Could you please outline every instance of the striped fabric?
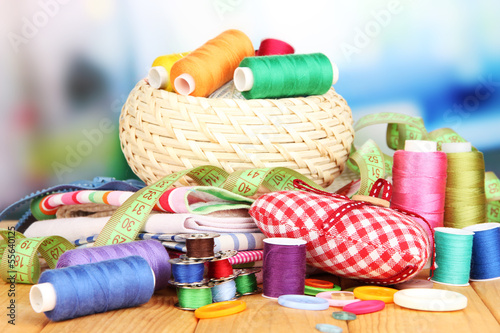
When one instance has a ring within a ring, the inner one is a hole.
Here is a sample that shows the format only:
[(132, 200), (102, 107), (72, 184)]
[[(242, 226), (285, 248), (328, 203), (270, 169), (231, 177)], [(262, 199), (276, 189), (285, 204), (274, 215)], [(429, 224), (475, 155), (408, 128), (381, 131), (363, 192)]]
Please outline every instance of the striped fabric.
[[(266, 236), (261, 233), (221, 233), (220, 236), (214, 239), (215, 248), (214, 249), (215, 252), (221, 251), (234, 250), (238, 251), (255, 250), (263, 249), (263, 240)], [(186, 252), (185, 239), (178, 234), (150, 233), (140, 233), (137, 239), (155, 239), (161, 241), (166, 248), (182, 252)], [(89, 237), (78, 239), (73, 242), (77, 247), (89, 246), (89, 244), (94, 242), (98, 235), (94, 235)]]
[(239, 252), (234, 256), (228, 259), (231, 265), (234, 265), (247, 263), (259, 261), (263, 260), (263, 250), (254, 250), (252, 251), (245, 251)]

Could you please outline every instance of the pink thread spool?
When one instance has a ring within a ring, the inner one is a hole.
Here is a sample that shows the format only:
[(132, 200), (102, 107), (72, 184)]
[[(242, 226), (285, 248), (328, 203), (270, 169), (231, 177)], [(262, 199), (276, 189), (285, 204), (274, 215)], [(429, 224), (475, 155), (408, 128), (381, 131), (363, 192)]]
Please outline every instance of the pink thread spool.
[[(432, 228), (441, 227), (443, 226), (446, 183), (447, 159), (445, 153), (437, 151), (437, 142), (418, 140), (407, 140), (405, 143), (405, 150), (396, 151), (394, 155), (393, 174), (393, 194), (391, 203), (391, 207), (402, 209), (418, 214), (425, 218)], [(433, 232), (426, 223), (420, 219), (415, 219), (426, 231), (429, 235)]]
[(278, 55), (294, 54), (294, 48), (289, 44), (283, 41), (276, 39), (269, 38), (267, 39), (262, 39), (259, 49), (256, 53), (257, 56)]

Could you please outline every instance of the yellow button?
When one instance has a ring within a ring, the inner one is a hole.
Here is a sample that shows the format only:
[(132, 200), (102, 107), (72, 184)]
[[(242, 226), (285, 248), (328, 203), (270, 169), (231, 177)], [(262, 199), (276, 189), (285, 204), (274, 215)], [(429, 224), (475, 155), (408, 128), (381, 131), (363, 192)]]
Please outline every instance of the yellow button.
[(234, 301), (227, 301), (210, 304), (201, 307), (195, 310), (195, 316), (198, 318), (203, 319), (220, 317), (235, 314), (245, 310), (246, 308), (246, 302), (239, 300)]
[(361, 286), (363, 287), (358, 287), (353, 290), (354, 296), (359, 299), (364, 300), (380, 300), (386, 303), (393, 303), (393, 299), (394, 295), (398, 290), (391, 288), (375, 286)]

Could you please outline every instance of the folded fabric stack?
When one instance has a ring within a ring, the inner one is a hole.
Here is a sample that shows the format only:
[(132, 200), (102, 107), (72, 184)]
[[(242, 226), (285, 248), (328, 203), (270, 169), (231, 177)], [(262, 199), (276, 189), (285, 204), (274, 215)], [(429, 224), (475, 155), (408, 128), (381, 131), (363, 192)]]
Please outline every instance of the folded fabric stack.
[[(215, 238), (215, 251), (224, 251), (231, 250), (242, 251), (232, 260), (236, 263), (241, 264), (262, 260), (263, 239), (265, 238), (248, 212), (253, 200), (218, 188), (197, 186), (198, 187), (180, 187), (169, 190), (160, 199), (153, 212), (149, 217), (138, 239), (155, 239), (161, 241), (174, 258), (177, 252), (186, 252), (185, 238), (179, 237), (180, 234), (205, 232), (218, 233), (220, 237)], [(33, 201), (31, 209), (38, 221), (31, 223), (24, 233), (28, 237), (62, 236), (77, 246), (92, 246), (100, 232), (113, 214), (123, 202), (133, 195), (134, 191), (105, 191), (84, 190), (61, 193), (49, 194)], [(252, 253), (245, 254), (245, 250)]]

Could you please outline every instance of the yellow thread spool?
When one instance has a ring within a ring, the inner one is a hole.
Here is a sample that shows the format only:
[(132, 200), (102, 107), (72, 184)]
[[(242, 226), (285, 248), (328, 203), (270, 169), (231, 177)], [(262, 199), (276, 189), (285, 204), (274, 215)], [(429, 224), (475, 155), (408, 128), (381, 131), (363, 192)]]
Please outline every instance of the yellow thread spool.
[(157, 58), (153, 61), (152, 67), (149, 71), (148, 76), (148, 82), (153, 88), (162, 89), (173, 92), (174, 88), (170, 80), (170, 72), (173, 65), (180, 59), (184, 57), (190, 53), (188, 51), (183, 53), (177, 53), (168, 55), (164, 55)]

